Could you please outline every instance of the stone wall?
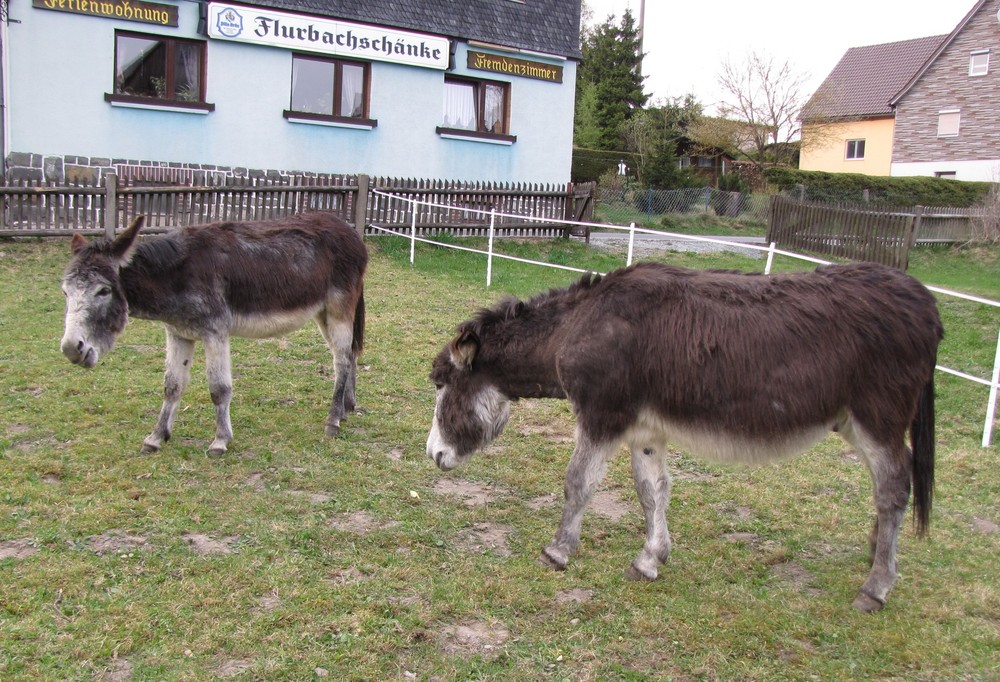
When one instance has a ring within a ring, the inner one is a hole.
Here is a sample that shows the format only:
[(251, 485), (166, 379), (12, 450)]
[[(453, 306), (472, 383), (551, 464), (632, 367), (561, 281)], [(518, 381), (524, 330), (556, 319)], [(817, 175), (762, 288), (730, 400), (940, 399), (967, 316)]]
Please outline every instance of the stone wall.
[(7, 185), (34, 184), (94, 186), (102, 184), (107, 173), (116, 173), (122, 181), (136, 184), (151, 185), (224, 186), (263, 182), (274, 184), (288, 184), (310, 178), (322, 180), (335, 177), (329, 174), (270, 169), (266, 170), (203, 164), (63, 155), (47, 155), (19, 152), (13, 152), (7, 155), (5, 177)]

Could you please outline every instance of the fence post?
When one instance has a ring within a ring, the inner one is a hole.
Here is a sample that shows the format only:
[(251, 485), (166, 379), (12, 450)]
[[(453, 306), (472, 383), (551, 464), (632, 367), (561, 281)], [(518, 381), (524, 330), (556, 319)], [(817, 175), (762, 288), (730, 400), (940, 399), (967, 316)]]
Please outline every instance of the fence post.
[(994, 416), (995, 416), (998, 394), (998, 386), (1000, 386), (1000, 332), (998, 332), (998, 341), (992, 376), (982, 443), (982, 448), (988, 448), (991, 443)]
[(647, 221), (651, 221), (652, 209), (652, 205), (653, 191), (651, 185), (647, 189)]
[(776, 247), (776, 242), (771, 241), (769, 246), (767, 259), (764, 271), (764, 275), (769, 275), (771, 271)]
[(493, 251), (496, 213), (495, 208), (491, 209), (489, 230), (488, 249), (488, 257), (487, 270), (486, 285), (488, 288), (491, 284), (492, 273)]
[(117, 174), (108, 172), (105, 176), (105, 201), (104, 224), (105, 235), (107, 239), (113, 240), (117, 232), (118, 224), (118, 207)]
[(416, 236), (416, 227), (418, 208), (418, 204), (415, 200), (411, 202), (411, 228), (410, 251), (410, 262), (412, 266), (414, 264)]
[(631, 222), (630, 224), (629, 241), (628, 245), (627, 262), (626, 267), (631, 266), (633, 257), (634, 244), (635, 236), (635, 222)]
[(354, 208), (354, 220), (355, 228), (359, 235), (363, 237), (366, 223), (369, 189), (369, 175), (360, 173), (357, 177), (357, 184), (358, 186)]

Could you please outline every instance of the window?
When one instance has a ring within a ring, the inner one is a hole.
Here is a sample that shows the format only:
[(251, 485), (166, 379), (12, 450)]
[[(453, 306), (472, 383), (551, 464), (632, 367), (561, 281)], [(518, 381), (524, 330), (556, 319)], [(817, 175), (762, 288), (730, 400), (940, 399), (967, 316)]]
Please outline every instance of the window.
[(477, 138), (510, 143), (517, 139), (509, 135), (509, 84), (504, 82), (455, 78), (446, 76), (444, 86), (444, 102), (443, 125), (437, 129), (441, 135)]
[(937, 137), (956, 137), (959, 135), (960, 123), (960, 110), (945, 110), (939, 112), (938, 130)]
[(365, 127), (374, 127), (378, 123), (369, 118), (370, 93), (370, 63), (295, 54), (292, 59), (292, 70), (290, 108), (284, 112), (285, 118), (321, 122), (355, 124)]
[(215, 107), (205, 103), (205, 42), (164, 36), (123, 32), (115, 33), (115, 62), (114, 93), (104, 97), (108, 102), (127, 104), (161, 104), (172, 107), (211, 110)]
[(982, 50), (971, 53), (969, 67), (969, 76), (985, 76), (988, 72), (990, 52), (989, 50)]
[(938, 178), (953, 179), (957, 178), (957, 171), (938, 171), (934, 173), (934, 176)]
[(865, 139), (846, 140), (846, 160), (863, 160), (865, 156)]

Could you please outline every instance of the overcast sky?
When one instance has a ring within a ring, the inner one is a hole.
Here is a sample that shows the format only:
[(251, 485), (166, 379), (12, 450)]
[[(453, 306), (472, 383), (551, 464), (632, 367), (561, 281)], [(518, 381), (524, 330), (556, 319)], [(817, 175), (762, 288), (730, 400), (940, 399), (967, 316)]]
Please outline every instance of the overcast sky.
[[(779, 64), (787, 60), (796, 73), (807, 75), (807, 95), (815, 90), (849, 48), (950, 33), (974, 5), (976, 0), (844, 0), (823, 3), (807, 0), (645, 0), (644, 70), (646, 89), (654, 98), (671, 98), (693, 93), (710, 114), (721, 95), (716, 80), (726, 59), (736, 61), (754, 51), (771, 55)], [(640, 0), (583, 0), (593, 12), (593, 23), (604, 23), (610, 13), (616, 15), (616, 24), (627, 7), (639, 21)]]

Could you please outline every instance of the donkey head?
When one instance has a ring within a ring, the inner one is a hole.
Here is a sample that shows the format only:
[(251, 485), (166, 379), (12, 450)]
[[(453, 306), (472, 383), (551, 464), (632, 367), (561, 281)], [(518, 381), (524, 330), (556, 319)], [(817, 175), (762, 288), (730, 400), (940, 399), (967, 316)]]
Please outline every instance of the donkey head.
[(144, 220), (140, 217), (135, 220), (130, 227), (113, 241), (104, 240), (88, 243), (80, 234), (74, 234), (71, 243), (72, 257), (62, 279), (62, 290), (66, 298), (65, 328), (61, 343), (61, 350), (71, 362), (89, 368), (94, 367), (102, 355), (110, 351), (118, 334), (124, 329), (128, 318), (128, 305), (119, 275), (120, 269), (127, 265), (133, 253), (137, 236)]
[(475, 451), (484, 448), (499, 435), (508, 420), (510, 400), (493, 384), (488, 374), (476, 362), (479, 355), (480, 339), (472, 324), (461, 326), (458, 335), (434, 360), (430, 378), (437, 388), (434, 416), (425, 451), (443, 471), (451, 469), (467, 460)]

